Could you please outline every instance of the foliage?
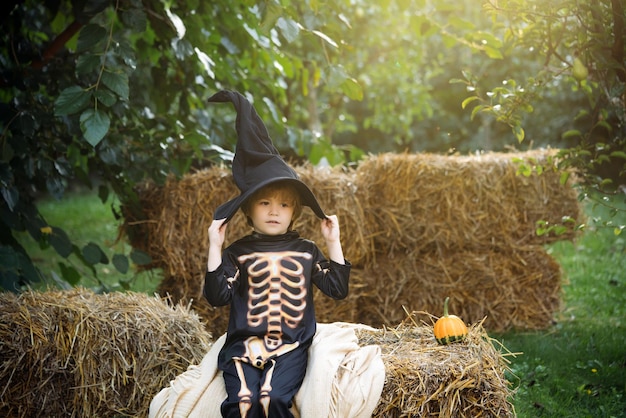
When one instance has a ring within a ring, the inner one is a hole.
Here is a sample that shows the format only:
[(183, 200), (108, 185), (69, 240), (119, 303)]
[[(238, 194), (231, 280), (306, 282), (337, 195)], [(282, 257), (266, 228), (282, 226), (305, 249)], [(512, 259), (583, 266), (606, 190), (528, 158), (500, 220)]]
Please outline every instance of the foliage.
[[(163, 182), (167, 177), (231, 159), (234, 140), (232, 109), (206, 104), (206, 98), (219, 89), (228, 88), (247, 93), (266, 123), (278, 148), (289, 158), (333, 165), (357, 161), (367, 152), (414, 150), (441, 152), (501, 150), (511, 146), (552, 146), (562, 148), (560, 165), (578, 170), (583, 195), (593, 188), (616, 194), (624, 180), (626, 153), (624, 135), (625, 85), (623, 8), (619, 0), (584, 1), (486, 0), (480, 9), (474, 0), (310, 0), (305, 2), (237, 0), (171, 2), (159, 0), (17, 0), (3, 3), (0, 69), (0, 192), (0, 230), (1, 287), (16, 289), (42, 276), (14, 234), (25, 231), (44, 247), (51, 246), (65, 259), (74, 253), (89, 267), (105, 262), (99, 243), (78, 247), (59, 225), (50, 225), (37, 209), (37, 198), (48, 195), (62, 200), (67, 188), (77, 181), (97, 189), (102, 202), (115, 194), (125, 210), (137, 210), (135, 187), (143, 181)], [(129, 253), (114, 254), (118, 267), (126, 269)], [(68, 282), (76, 273), (69, 264), (61, 269)], [(140, 256), (134, 261), (149, 262)]]
[[(43, 271), (50, 271), (50, 275), (44, 275), (42, 282), (32, 284), (31, 287), (37, 290), (56, 288), (66, 289), (73, 286), (88, 288), (98, 292), (124, 291), (129, 290), (151, 294), (157, 291), (158, 284), (162, 279), (162, 271), (158, 269), (148, 269), (138, 268), (131, 263), (122, 266), (118, 254), (132, 254), (132, 247), (124, 240), (119, 238), (119, 228), (122, 221), (115, 219), (111, 207), (119, 207), (119, 202), (112, 195), (104, 205), (98, 198), (97, 191), (73, 187), (61, 201), (51, 197), (39, 199), (37, 203), (42, 215), (51, 225), (62, 224), (64, 230), (76, 245), (81, 248), (97, 242), (105, 258), (105, 262), (100, 262), (92, 266), (85, 266), (76, 254), (65, 257), (40, 245), (31, 238), (27, 232), (19, 232), (15, 234), (17, 240), (25, 249), (35, 264)], [(70, 266), (76, 273), (63, 279), (62, 273), (68, 271), (64, 266)], [(92, 274), (95, 268), (96, 274)]]
[[(532, 68), (525, 78), (507, 76), (499, 87), (485, 88), (472, 72), (464, 72), (464, 78), (456, 81), (464, 84), (474, 93), (463, 102), (464, 108), (472, 104), (472, 117), (484, 112), (509, 125), (520, 143), (527, 137), (525, 127), (535, 120), (530, 114), (542, 109), (535, 109), (537, 102), (546, 101), (552, 106), (563, 106), (564, 113), (550, 111), (550, 117), (561, 116), (567, 121), (551, 133), (560, 135), (560, 143), (566, 145), (560, 154), (561, 166), (575, 169), (580, 178), (583, 194), (592, 196), (591, 190), (599, 190), (606, 193), (622, 193), (617, 187), (626, 183), (626, 30), (623, 4), (616, 0), (607, 0), (595, 2), (565, 1), (530, 1), (508, 0), (485, 2), (485, 8), (499, 25), (504, 50), (508, 56), (525, 49), (539, 57), (532, 62), (525, 60)], [(554, 101), (566, 88), (570, 91), (566, 101)]]
[[(88, 244), (79, 249), (60, 227), (49, 225), (37, 210), (36, 197), (45, 192), (60, 200), (72, 182), (80, 181), (92, 188), (97, 178), (100, 198), (104, 203), (112, 190), (127, 210), (137, 210), (134, 188), (141, 180), (163, 182), (168, 175), (181, 176), (191, 168), (230, 157), (228, 142), (222, 139), (231, 135), (232, 116), (218, 126), (204, 102), (207, 96), (223, 86), (246, 91), (254, 86), (255, 96), (266, 97), (259, 110), (277, 123), (284, 112), (277, 107), (287, 105), (284, 88), (286, 78), (301, 80), (304, 68), (302, 60), (281, 52), (276, 46), (289, 41), (300, 32), (307, 32), (320, 42), (330, 42), (323, 33), (276, 14), (275, 5), (256, 6), (250, 2), (187, 2), (177, 5), (157, 1), (117, 0), (28, 2), (14, 3), (3, 21), (2, 68), (2, 155), (0, 161), (2, 201), (0, 208), (2, 287), (14, 290), (41, 277), (27, 253), (14, 236), (14, 232), (27, 231), (42, 247), (51, 246), (65, 259), (74, 253), (87, 266), (108, 262), (97, 244)], [(70, 284), (77, 273), (72, 266), (61, 264), (63, 276)], [(116, 266), (125, 270), (128, 262), (125, 254), (115, 254)], [(146, 256), (135, 252), (133, 262), (148, 263)], [(343, 82), (337, 78), (337, 88), (346, 88)]]

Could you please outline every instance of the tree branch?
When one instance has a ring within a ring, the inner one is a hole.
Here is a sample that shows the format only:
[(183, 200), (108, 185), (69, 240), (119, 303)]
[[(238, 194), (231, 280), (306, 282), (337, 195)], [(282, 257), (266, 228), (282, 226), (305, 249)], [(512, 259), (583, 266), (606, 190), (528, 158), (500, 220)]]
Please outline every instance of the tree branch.
[(69, 40), (82, 28), (83, 24), (75, 20), (63, 31), (54, 40), (43, 52), (41, 60), (32, 63), (31, 67), (38, 70), (48, 63)]

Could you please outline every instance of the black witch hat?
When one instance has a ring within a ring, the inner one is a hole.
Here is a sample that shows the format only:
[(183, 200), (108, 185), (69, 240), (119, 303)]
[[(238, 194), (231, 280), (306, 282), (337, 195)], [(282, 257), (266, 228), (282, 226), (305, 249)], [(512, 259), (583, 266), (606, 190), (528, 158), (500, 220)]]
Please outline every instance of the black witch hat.
[(226, 219), (227, 223), (234, 215), (246, 199), (259, 189), (271, 183), (279, 181), (290, 181), (299, 193), (302, 205), (309, 206), (319, 218), (327, 218), (311, 190), (300, 180), (295, 170), (288, 165), (280, 155), (274, 146), (263, 122), (250, 102), (241, 94), (235, 91), (222, 90), (210, 97), (208, 102), (232, 102), (237, 112), (236, 123), (236, 129), (238, 137), (232, 168), (234, 180), (241, 193), (235, 198), (219, 206), (215, 211), (214, 219)]

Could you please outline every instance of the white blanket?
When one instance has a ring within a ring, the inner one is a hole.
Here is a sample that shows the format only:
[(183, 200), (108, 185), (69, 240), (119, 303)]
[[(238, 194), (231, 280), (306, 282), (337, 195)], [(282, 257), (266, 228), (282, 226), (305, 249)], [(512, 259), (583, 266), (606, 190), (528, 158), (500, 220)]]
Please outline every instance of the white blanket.
[[(360, 347), (354, 330), (360, 328), (372, 329), (364, 325), (337, 322), (330, 324), (318, 324), (317, 332), (310, 348), (306, 375), (302, 385), (294, 400), (292, 411), (295, 417), (304, 418), (370, 418), (379, 400), (385, 380), (385, 371), (379, 346), (372, 345)], [(217, 368), (217, 356), (226, 339), (225, 333), (213, 345), (199, 365), (192, 365), (155, 396), (150, 405), (149, 418), (220, 418), (220, 404), (227, 397), (221, 372)]]

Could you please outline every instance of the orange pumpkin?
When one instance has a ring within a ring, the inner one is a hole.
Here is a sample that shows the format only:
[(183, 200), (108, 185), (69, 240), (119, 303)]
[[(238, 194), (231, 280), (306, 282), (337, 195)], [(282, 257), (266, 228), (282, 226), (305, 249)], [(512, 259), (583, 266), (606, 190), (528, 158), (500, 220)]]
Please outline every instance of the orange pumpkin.
[(467, 336), (468, 332), (467, 326), (465, 324), (462, 319), (457, 316), (448, 314), (448, 307), (449, 297), (446, 297), (444, 304), (444, 315), (437, 320), (434, 326), (434, 334), (436, 339), (439, 344), (445, 345), (449, 343), (462, 340)]

